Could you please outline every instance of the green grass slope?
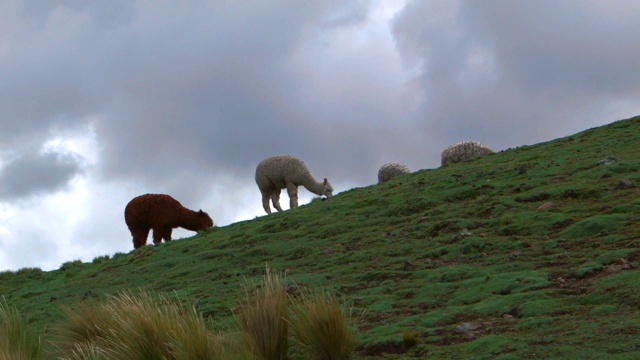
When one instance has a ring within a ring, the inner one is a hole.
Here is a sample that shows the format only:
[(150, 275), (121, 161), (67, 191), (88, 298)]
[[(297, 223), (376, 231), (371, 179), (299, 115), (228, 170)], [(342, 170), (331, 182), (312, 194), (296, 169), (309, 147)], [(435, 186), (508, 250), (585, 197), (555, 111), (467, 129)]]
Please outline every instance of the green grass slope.
[(520, 359), (533, 358), (640, 359), (640, 229), (637, 225), (640, 214), (640, 147), (640, 116), (537, 145), (520, 147), (444, 168), (418, 171), (382, 184), (346, 191), (328, 201), (316, 201), (297, 209), (233, 224), (190, 238), (96, 260), (91, 263), (71, 262), (52, 272), (29, 269), (0, 273), (0, 294), (30, 318), (30, 324), (50, 337), (56, 322), (62, 318), (61, 306), (71, 306), (88, 298), (101, 299), (127, 288), (166, 292), (179, 300), (192, 302), (204, 316), (212, 318), (221, 330), (234, 325), (233, 311), (242, 299), (245, 279), (261, 279), (266, 264), (286, 276), (283, 281), (301, 286), (328, 286), (350, 307), (358, 342), (355, 358), (362, 359), (384, 356), (391, 359)]

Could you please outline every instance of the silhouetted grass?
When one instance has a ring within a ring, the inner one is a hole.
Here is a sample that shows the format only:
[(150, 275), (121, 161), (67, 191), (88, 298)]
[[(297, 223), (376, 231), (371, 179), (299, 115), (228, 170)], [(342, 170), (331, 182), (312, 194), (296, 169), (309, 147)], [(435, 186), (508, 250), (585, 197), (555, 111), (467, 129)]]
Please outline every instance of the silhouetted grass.
[(355, 348), (355, 338), (344, 310), (335, 297), (320, 289), (303, 291), (299, 296), (291, 298), (291, 314), (290, 319), (292, 336), (305, 350), (307, 359), (328, 360), (342, 360), (350, 358)]
[(266, 267), (264, 276), (259, 286), (253, 290), (250, 282), (245, 283), (245, 298), (242, 303), (238, 319), (245, 343), (252, 354), (259, 359), (270, 360), (282, 360), (287, 359), (288, 343), (287, 300), (287, 295), (278, 275)]

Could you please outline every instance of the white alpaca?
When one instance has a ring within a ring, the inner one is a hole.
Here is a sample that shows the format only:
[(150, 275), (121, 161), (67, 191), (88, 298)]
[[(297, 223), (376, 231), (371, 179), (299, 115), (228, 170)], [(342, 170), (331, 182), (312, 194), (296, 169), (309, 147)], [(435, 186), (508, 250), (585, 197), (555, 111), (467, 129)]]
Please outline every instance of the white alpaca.
[(409, 168), (403, 164), (395, 163), (386, 163), (379, 169), (378, 174), (378, 183), (386, 182), (397, 176), (407, 174), (411, 172)]
[(477, 157), (495, 153), (490, 148), (477, 141), (463, 141), (447, 147), (441, 154), (441, 165), (445, 166), (451, 163), (456, 163)]
[(274, 207), (279, 211), (283, 211), (279, 203), (281, 189), (286, 188), (290, 199), (290, 209), (298, 207), (298, 186), (302, 185), (308, 190), (313, 193), (321, 196), (332, 197), (333, 188), (326, 178), (321, 182), (316, 181), (309, 171), (304, 162), (294, 157), (288, 156), (277, 156), (265, 159), (256, 167), (255, 179), (262, 195), (262, 204), (267, 214), (271, 214), (271, 209), (269, 203), (269, 199), (271, 199)]

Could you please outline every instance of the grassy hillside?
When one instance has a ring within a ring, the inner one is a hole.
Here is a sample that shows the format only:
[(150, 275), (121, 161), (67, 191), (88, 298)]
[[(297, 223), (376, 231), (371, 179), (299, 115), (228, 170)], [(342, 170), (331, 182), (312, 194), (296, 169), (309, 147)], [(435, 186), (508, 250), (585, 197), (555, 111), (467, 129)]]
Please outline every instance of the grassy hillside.
[(286, 276), (284, 281), (302, 286), (327, 286), (350, 306), (358, 341), (356, 359), (384, 356), (393, 359), (511, 359), (534, 358), (640, 359), (640, 227), (636, 226), (640, 215), (640, 144), (640, 116), (533, 146), (525, 146), (440, 169), (422, 170), (385, 183), (343, 192), (328, 201), (316, 201), (296, 209), (218, 228), (195, 237), (95, 260), (91, 263), (71, 262), (52, 272), (29, 269), (0, 273), (0, 294), (30, 318), (31, 325), (50, 336), (54, 324), (62, 318), (61, 306), (72, 306), (88, 298), (102, 299), (121, 290), (141, 288), (168, 293), (171, 297), (190, 302), (206, 317), (211, 317), (222, 331), (234, 325), (233, 311), (242, 299), (245, 279), (260, 280), (266, 265)]

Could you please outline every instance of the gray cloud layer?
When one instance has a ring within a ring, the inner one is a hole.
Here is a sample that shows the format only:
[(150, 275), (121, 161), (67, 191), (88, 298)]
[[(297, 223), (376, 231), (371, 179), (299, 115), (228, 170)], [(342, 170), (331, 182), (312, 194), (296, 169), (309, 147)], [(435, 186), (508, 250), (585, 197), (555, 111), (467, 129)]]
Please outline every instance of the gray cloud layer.
[[(122, 193), (99, 199), (71, 233), (80, 239), (88, 236), (79, 229), (111, 229), (127, 200), (143, 191), (170, 193), (188, 206), (211, 211), (217, 223), (228, 223), (239, 206), (245, 206), (247, 194), (253, 194), (259, 207), (259, 194), (252, 181), (256, 163), (271, 155), (290, 154), (303, 158), (316, 177), (329, 177), (338, 190), (374, 184), (379, 166), (389, 161), (404, 163), (414, 170), (438, 166), (441, 149), (460, 140), (479, 140), (495, 150), (549, 140), (640, 112), (640, 27), (636, 26), (640, 11), (637, 1), (556, 0), (528, 1), (410, 1), (390, 20), (382, 15), (398, 2), (350, 1), (318, 1), (298, 3), (283, 1), (212, 1), (162, 2), (128, 1), (88, 2), (80, 1), (38, 2), (7, 0), (0, 15), (0, 201), (15, 207), (23, 199), (71, 190), (70, 181), (79, 174), (96, 186), (120, 186)], [(36, 153), (57, 132), (76, 131), (93, 128), (98, 155), (95, 164), (87, 168), (81, 154)], [(106, 238), (129, 238), (123, 223), (116, 232), (102, 235)]]
[(11, 162), (0, 171), (0, 201), (10, 201), (28, 197), (35, 195), (59, 191), (65, 189), (68, 183), (76, 174), (82, 172), (77, 159), (70, 155), (51, 153), (42, 154), (36, 153), (28, 154)]
[(417, 61), (423, 65), (419, 80), (426, 93), (424, 111), (425, 127), (449, 140), (456, 135), (466, 138), (480, 138), (499, 148), (537, 141), (595, 124), (604, 120), (615, 120), (611, 116), (616, 100), (637, 98), (640, 91), (640, 66), (636, 60), (640, 55), (640, 45), (636, 40), (640, 34), (640, 27), (632, 25), (640, 12), (636, 1), (597, 2), (593, 1), (498, 1), (487, 2), (467, 1), (454, 2), (440, 1), (411, 2), (394, 22), (394, 31), (401, 52), (407, 61)]

